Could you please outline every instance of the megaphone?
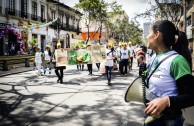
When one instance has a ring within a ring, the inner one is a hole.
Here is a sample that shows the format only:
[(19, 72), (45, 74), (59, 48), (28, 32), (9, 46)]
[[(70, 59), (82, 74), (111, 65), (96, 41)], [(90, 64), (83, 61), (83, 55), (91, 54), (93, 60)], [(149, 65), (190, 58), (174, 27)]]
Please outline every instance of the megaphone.
[[(142, 81), (141, 77), (139, 77), (135, 79), (128, 88), (125, 94), (125, 101), (127, 102), (134, 101), (144, 103), (144, 98), (143, 93), (144, 91), (142, 90), (144, 90), (142, 85)], [(146, 90), (147, 90), (146, 86), (145, 89)]]
[[(128, 88), (125, 94), (125, 101), (128, 102), (134, 101), (144, 103), (145, 105), (144, 101), (145, 99), (144, 97), (149, 96), (148, 90), (147, 87), (143, 86), (142, 85), (142, 79), (143, 78), (139, 77), (135, 79)], [(145, 124), (147, 124), (162, 116), (162, 114), (157, 117), (152, 116), (148, 116), (145, 120)], [(144, 96), (143, 92), (144, 93), (145, 93), (146, 96)]]

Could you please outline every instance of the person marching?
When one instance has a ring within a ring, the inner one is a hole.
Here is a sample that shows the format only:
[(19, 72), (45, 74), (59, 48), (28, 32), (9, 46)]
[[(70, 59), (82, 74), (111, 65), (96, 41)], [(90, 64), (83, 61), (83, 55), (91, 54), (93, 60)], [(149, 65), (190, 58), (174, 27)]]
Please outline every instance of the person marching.
[(51, 74), (51, 58), (52, 54), (50, 50), (49, 45), (46, 45), (46, 49), (43, 54), (44, 60), (44, 74), (46, 74), (46, 71), (48, 67), (49, 69), (49, 74)]
[(119, 46), (116, 50), (117, 61), (119, 65), (119, 71), (120, 73), (122, 69), (121, 68), (121, 50), (123, 47), (122, 42), (119, 42)]
[(106, 56), (107, 54), (105, 66), (106, 70), (106, 74), (108, 82), (109, 87), (111, 84), (111, 76), (113, 65), (114, 64), (113, 61), (115, 58), (115, 53), (113, 49), (113, 44), (114, 43), (110, 42), (108, 44), (108, 49), (106, 49)]
[(36, 67), (38, 71), (38, 76), (41, 76), (42, 75), (41, 72), (42, 56), (42, 53), (40, 48), (37, 48), (37, 52), (35, 54), (35, 61)]
[[(55, 70), (55, 72), (58, 78), (57, 82), (63, 83), (63, 70), (67, 67), (65, 66), (59, 66), (58, 63), (59, 62), (58, 59), (57, 55), (59, 54), (57, 53), (64, 50), (61, 48), (61, 43), (57, 43), (57, 49), (55, 49), (54, 54), (54, 59), (56, 63)], [(60, 70), (60, 75), (59, 73)]]
[(130, 59), (130, 52), (127, 48), (127, 43), (124, 43), (124, 45), (123, 50), (122, 48), (120, 52), (121, 58), (121, 75), (126, 76), (127, 76), (127, 71), (128, 67), (127, 69), (128, 63), (128, 62)]

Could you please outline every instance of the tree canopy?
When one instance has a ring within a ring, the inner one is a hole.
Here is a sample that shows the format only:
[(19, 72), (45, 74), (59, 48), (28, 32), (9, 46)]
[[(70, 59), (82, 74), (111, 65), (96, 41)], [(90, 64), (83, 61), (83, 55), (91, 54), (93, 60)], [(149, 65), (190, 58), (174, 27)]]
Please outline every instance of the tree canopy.
[(154, 2), (149, 2), (150, 6), (151, 6), (149, 10), (148, 8), (144, 13), (137, 14), (135, 18), (134, 19), (140, 18), (144, 17), (142, 18), (147, 18), (154, 17), (156, 19), (164, 19), (172, 21), (175, 25), (177, 27), (180, 21), (181, 17), (183, 14), (183, 0), (154, 0)]

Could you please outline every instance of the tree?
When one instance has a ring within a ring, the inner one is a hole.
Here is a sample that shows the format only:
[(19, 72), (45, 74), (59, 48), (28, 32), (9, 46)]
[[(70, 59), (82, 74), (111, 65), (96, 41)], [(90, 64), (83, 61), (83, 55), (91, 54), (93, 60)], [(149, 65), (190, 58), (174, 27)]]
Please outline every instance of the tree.
[(100, 42), (102, 30), (103, 24), (104, 23), (108, 20), (108, 8), (111, 8), (114, 13), (119, 13), (120, 8), (121, 6), (116, 3), (118, 2), (107, 3), (103, 0), (84, 0), (77, 4), (76, 4), (75, 8), (80, 9), (83, 14), (83, 18), (84, 22), (87, 27), (88, 31), (88, 37), (86, 43), (87, 43), (90, 37), (89, 31), (91, 23), (95, 21), (95, 22), (99, 24), (99, 26), (94, 33), (98, 33), (96, 32), (100, 31), (99, 40)]
[(110, 30), (109, 33), (110, 33), (109, 35), (115, 39), (117, 40), (117, 42), (121, 41), (126, 42), (130, 42), (128, 41), (132, 42), (133, 45), (138, 44), (139, 44), (143, 41), (141, 40), (142, 38), (142, 31), (139, 27), (139, 23), (138, 22), (130, 21), (129, 23), (128, 19), (119, 20), (119, 18), (114, 24), (110, 24), (109, 26)]
[(157, 19), (164, 19), (172, 21), (175, 25), (177, 28), (180, 21), (180, 19), (183, 14), (183, 0), (154, 0), (154, 2), (149, 2), (150, 6), (151, 5), (150, 9), (148, 9), (143, 13), (137, 14), (136, 17), (134, 17), (135, 20), (140, 17), (145, 17), (143, 18), (150, 17), (155, 17)]

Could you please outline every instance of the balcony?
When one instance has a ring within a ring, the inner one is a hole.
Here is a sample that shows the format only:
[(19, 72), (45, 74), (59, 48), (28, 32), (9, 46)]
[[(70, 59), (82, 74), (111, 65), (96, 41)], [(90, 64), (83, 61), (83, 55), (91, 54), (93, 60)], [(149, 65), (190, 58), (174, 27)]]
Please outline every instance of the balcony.
[(42, 18), (39, 16), (32, 14), (20, 11), (14, 9), (6, 8), (5, 13), (6, 11), (7, 16), (8, 15), (19, 17), (25, 19), (33, 20), (36, 21), (40, 22), (44, 22), (47, 21), (43, 18)]

